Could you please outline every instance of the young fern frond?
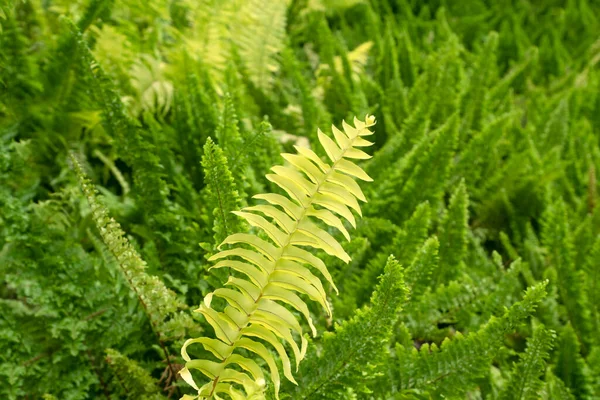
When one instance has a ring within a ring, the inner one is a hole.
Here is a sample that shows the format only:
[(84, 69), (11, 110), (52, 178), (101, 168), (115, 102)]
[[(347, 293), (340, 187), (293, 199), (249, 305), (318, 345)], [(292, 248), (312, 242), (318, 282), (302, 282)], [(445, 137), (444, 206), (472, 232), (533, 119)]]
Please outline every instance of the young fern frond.
[[(277, 397), (281, 383), (279, 371), (275, 359), (260, 340), (269, 344), (276, 350), (283, 365), (284, 376), (295, 384), (290, 359), (279, 339), (283, 339), (293, 351), (297, 368), (306, 353), (308, 343), (295, 316), (280, 303), (289, 305), (305, 317), (314, 336), (316, 332), (306, 303), (295, 292), (308, 297), (322, 305), (330, 316), (331, 312), (321, 279), (314, 275), (307, 266), (314, 268), (335, 288), (331, 276), (324, 262), (302, 247), (319, 249), (346, 262), (351, 259), (335, 238), (316, 224), (316, 219), (337, 229), (349, 240), (349, 235), (342, 221), (342, 217), (355, 227), (356, 221), (351, 209), (362, 215), (357, 200), (367, 201), (352, 176), (368, 182), (372, 179), (349, 159), (366, 159), (370, 156), (358, 148), (372, 145), (364, 137), (373, 134), (368, 128), (375, 124), (375, 118), (367, 115), (364, 122), (354, 119), (354, 128), (343, 121), (343, 131), (332, 126), (335, 141), (319, 131), (318, 136), (332, 164), (322, 161), (312, 150), (296, 146), (298, 154), (282, 154), (288, 166), (274, 166), (266, 178), (286, 191), (289, 198), (279, 194), (260, 194), (253, 197), (270, 203), (252, 206), (235, 213), (253, 226), (259, 228), (270, 238), (271, 242), (247, 233), (238, 233), (228, 236), (221, 245), (235, 245), (212, 256), (209, 260), (218, 261), (212, 268), (228, 267), (246, 276), (246, 280), (231, 275), (226, 285), (232, 288), (220, 288), (207, 295), (198, 310), (214, 329), (217, 339), (204, 337), (186, 340), (181, 353), (187, 365), (181, 372), (182, 377), (198, 391), (198, 398), (218, 398), (222, 392), (234, 399), (245, 398), (232, 384), (242, 385), (248, 397), (261, 397), (265, 384), (264, 373), (255, 361), (238, 354), (236, 350), (244, 349), (261, 357), (268, 364)], [(186, 348), (193, 343), (199, 343), (219, 360), (191, 359)], [(197, 386), (190, 371), (196, 369), (211, 380), (201, 387)], [(228, 304), (221, 313), (210, 307), (213, 297), (223, 298)], [(300, 347), (291, 334), (296, 333), (301, 339)], [(238, 372), (236, 365), (249, 373)]]

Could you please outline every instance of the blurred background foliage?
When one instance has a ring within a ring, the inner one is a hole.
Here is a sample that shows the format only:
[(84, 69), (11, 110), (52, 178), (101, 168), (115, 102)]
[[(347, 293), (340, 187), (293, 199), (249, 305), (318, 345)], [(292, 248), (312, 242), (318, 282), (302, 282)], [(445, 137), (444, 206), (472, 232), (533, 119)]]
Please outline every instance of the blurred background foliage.
[[(377, 117), (372, 159), (362, 165), (376, 181), (368, 187), (364, 217), (346, 248), (354, 260), (347, 264), (325, 257), (341, 294), (337, 297), (329, 287), (335, 317), (331, 321), (316, 306), (311, 311), (321, 333), (299, 373), (298, 385), (283, 388), (290, 399), (391, 399), (459, 398), (480, 399), (592, 399), (600, 397), (600, 215), (597, 200), (600, 153), (600, 4), (591, 0), (472, 0), (464, 1), (370, 0), (0, 0), (0, 397), (8, 399), (177, 398), (189, 390), (176, 374), (182, 363), (178, 352), (184, 338), (211, 328), (191, 312), (206, 293), (223, 284), (225, 276), (208, 272), (208, 259), (227, 232), (249, 229), (230, 212), (248, 204), (255, 193), (278, 190), (264, 176), (283, 151), (316, 143), (317, 127), (327, 132), (331, 124), (369, 113)], [(393, 268), (383, 268), (392, 253), (401, 265), (411, 295), (400, 305), (380, 301), (386, 294), (396, 299)], [(539, 283), (548, 279), (546, 298)]]

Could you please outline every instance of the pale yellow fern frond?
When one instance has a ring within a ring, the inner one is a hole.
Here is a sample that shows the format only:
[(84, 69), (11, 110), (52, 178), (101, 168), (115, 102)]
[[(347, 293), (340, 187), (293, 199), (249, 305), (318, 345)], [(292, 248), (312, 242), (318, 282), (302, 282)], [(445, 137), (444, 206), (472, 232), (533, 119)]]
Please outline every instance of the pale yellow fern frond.
[[(373, 145), (364, 138), (373, 133), (368, 129), (376, 123), (374, 117), (368, 115), (363, 123), (355, 118), (353, 127), (343, 121), (343, 131), (332, 126), (333, 139), (320, 131), (317, 135), (329, 158), (325, 163), (310, 149), (296, 146), (297, 154), (283, 154), (286, 165), (273, 167), (267, 178), (284, 190), (287, 196), (272, 193), (253, 196), (266, 202), (249, 207), (235, 213), (268, 236), (268, 241), (250, 233), (236, 233), (226, 238), (220, 246), (232, 245), (209, 258), (217, 263), (211, 268), (231, 268), (244, 278), (231, 276), (225, 286), (207, 295), (197, 311), (202, 314), (214, 329), (216, 338), (188, 339), (181, 350), (187, 366), (181, 371), (182, 377), (199, 392), (197, 397), (219, 399), (223, 393), (234, 399), (263, 398), (265, 375), (257, 363), (239, 353), (240, 348), (261, 357), (268, 366), (277, 397), (281, 383), (277, 362), (266, 345), (275, 350), (282, 364), (283, 375), (293, 383), (292, 364), (281, 340), (291, 349), (296, 369), (306, 353), (308, 344), (300, 323), (287, 307), (302, 314), (314, 337), (316, 330), (303, 297), (316, 301), (331, 315), (331, 311), (322, 280), (326, 280), (337, 290), (325, 263), (306, 248), (319, 249), (348, 263), (351, 259), (339, 243), (321, 224), (336, 228), (349, 240), (350, 237), (343, 220), (356, 227), (354, 212), (361, 216), (361, 210), (358, 201), (366, 201), (364, 194), (354, 178), (371, 182), (370, 177), (351, 160), (371, 158), (359, 148)], [(187, 352), (188, 346), (198, 343), (214, 356), (214, 360), (192, 359)], [(198, 369), (210, 382), (198, 387), (190, 371)], [(225, 299), (227, 304), (221, 312), (212, 308), (213, 298)], [(241, 385), (245, 394), (238, 389)]]
[(279, 72), (279, 54), (285, 46), (288, 0), (272, 0), (268, 1), (256, 0), (248, 0), (238, 14), (245, 17), (236, 25), (231, 25), (232, 31), (232, 40), (235, 44), (249, 76), (255, 85), (263, 90), (268, 90), (272, 85), (275, 73)]
[(259, 0), (208, 0), (195, 4), (189, 3), (193, 14), (194, 25), (191, 36), (183, 36), (188, 54), (208, 68), (216, 83), (221, 81), (226, 67), (234, 52), (238, 54), (243, 65), (253, 83), (264, 91), (271, 87), (274, 75), (279, 69), (278, 55), (284, 49), (286, 33), (286, 17), (289, 0), (272, 0), (267, 2)]
[(229, 24), (237, 24), (237, 20), (241, 18), (237, 11), (241, 5), (240, 0), (208, 0), (200, 2), (190, 2), (186, 4), (193, 16), (189, 19), (193, 25), (191, 34), (183, 36), (188, 54), (194, 59), (202, 63), (210, 72), (213, 78), (220, 79), (231, 56), (231, 36)]

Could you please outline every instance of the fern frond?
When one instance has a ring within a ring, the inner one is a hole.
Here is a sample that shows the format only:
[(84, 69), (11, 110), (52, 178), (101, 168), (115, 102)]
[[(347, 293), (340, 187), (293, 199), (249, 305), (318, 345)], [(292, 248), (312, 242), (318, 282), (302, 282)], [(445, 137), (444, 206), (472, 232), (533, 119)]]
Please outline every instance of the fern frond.
[(411, 40), (411, 36), (407, 29), (400, 34), (399, 45), (399, 60), (401, 79), (408, 87), (412, 87), (416, 81), (418, 72), (417, 71), (417, 65), (415, 60), (417, 57)]
[[(403, 224), (402, 229), (394, 233), (395, 230), (378, 230), (376, 236), (393, 237), (391, 243), (384, 245), (381, 250), (377, 254), (366, 261), (366, 267), (358, 268), (349, 276), (354, 282), (351, 289), (345, 285), (343, 296), (340, 296), (340, 300), (345, 301), (349, 298), (354, 299), (353, 303), (360, 305), (367, 303), (371, 294), (368, 288), (373, 287), (377, 284), (378, 278), (382, 273), (382, 265), (384, 265), (389, 254), (394, 254), (399, 261), (404, 265), (411, 265), (420, 248), (427, 237), (427, 232), (430, 225), (430, 207), (428, 203), (424, 202), (417, 207), (409, 219)], [(409, 288), (412, 277), (407, 274), (406, 278)]]
[(416, 104), (411, 112), (403, 123), (401, 131), (391, 136), (379, 150), (374, 155), (372, 159), (366, 164), (366, 170), (373, 175), (375, 180), (380, 175), (385, 176), (386, 171), (389, 171), (389, 167), (398, 157), (402, 156), (403, 150), (409, 149), (426, 134), (429, 128), (429, 118), (431, 108), (425, 104)]
[(499, 37), (497, 33), (492, 31), (488, 35), (478, 57), (476, 66), (473, 71), (467, 91), (461, 100), (461, 110), (464, 117), (462, 124), (464, 131), (462, 139), (466, 138), (466, 135), (469, 129), (478, 130), (481, 128), (482, 120), (485, 116), (484, 114), (487, 110), (488, 104), (485, 103), (486, 97), (486, 89), (495, 72), (496, 62), (495, 56), (498, 45)]
[(401, 221), (420, 203), (427, 200), (436, 205), (441, 199), (444, 192), (445, 182), (452, 164), (452, 158), (457, 139), (459, 118), (455, 113), (444, 125), (424, 136), (414, 148), (404, 157), (394, 163), (387, 178), (379, 183), (375, 189), (377, 199), (368, 207), (371, 213), (385, 209), (393, 222)]
[(452, 195), (448, 208), (440, 223), (439, 233), (440, 245), (440, 265), (436, 280), (438, 283), (447, 282), (459, 276), (462, 266), (462, 262), (466, 251), (469, 213), (468, 215), (469, 200), (467, 190), (464, 182), (462, 180)]
[(577, 399), (590, 399), (595, 398), (593, 391), (591, 376), (589, 368), (581, 354), (581, 345), (574, 329), (569, 323), (563, 329), (560, 335), (558, 345), (558, 353), (554, 368), (554, 374), (563, 381), (565, 385)]
[(109, 216), (108, 210), (97, 195), (97, 191), (91, 182), (86, 176), (81, 166), (75, 157), (71, 154), (71, 161), (81, 186), (90, 206), (93, 219), (107, 248), (115, 258), (122, 272), (131, 288), (136, 294), (154, 329), (160, 341), (180, 337), (184, 334), (185, 328), (192, 325), (191, 318), (178, 310), (187, 308), (177, 300), (175, 293), (168, 289), (158, 277), (149, 275), (145, 271), (147, 265), (127, 239), (119, 223)]
[(411, 291), (411, 299), (420, 296), (430, 285), (432, 273), (438, 268), (439, 258), (438, 253), (440, 246), (440, 244), (437, 237), (433, 236), (425, 241), (423, 245), (419, 250), (413, 261), (407, 269), (406, 277), (407, 283)]
[(439, 348), (436, 344), (425, 344), (418, 350), (414, 349), (410, 350), (400, 345), (396, 347), (396, 356), (398, 360), (398, 379), (397, 386), (400, 392), (414, 390), (418, 390), (437, 398), (436, 393), (442, 393), (446, 396), (463, 394), (473, 384), (473, 380), (484, 374), (494, 356), (503, 345), (505, 335), (514, 330), (516, 326), (533, 313), (539, 303), (546, 293), (545, 288), (547, 282), (526, 289), (523, 300), (516, 303), (499, 318), (493, 317), (482, 329), (465, 337), (459, 333), (452, 340), (446, 339)]
[(474, 132), (473, 136), (463, 148), (458, 157), (454, 170), (454, 174), (458, 179), (463, 178), (470, 188), (477, 187), (480, 185), (482, 178), (488, 177), (495, 165), (495, 154), (499, 146), (498, 142), (502, 139), (509, 124), (515, 121), (517, 114), (513, 112), (508, 112), (497, 117), (488, 123), (483, 127), (481, 132)]
[[(346, 55), (351, 71), (353, 78), (358, 79), (360, 75), (364, 73), (364, 70), (368, 60), (370, 50), (373, 45), (373, 42), (369, 41), (361, 44), (351, 51)], [(339, 55), (334, 58), (334, 67), (337, 73), (341, 75), (344, 73), (344, 68), (342, 63), (342, 59)], [(318, 67), (317, 71), (317, 75), (329, 69), (329, 65), (325, 64)]]
[(551, 264), (556, 269), (557, 277), (556, 285), (567, 312), (566, 314), (584, 348), (591, 345), (591, 334), (592, 327), (591, 310), (584, 284), (585, 280), (585, 273), (581, 270), (577, 270), (574, 262), (575, 254), (575, 246), (572, 233), (568, 221), (569, 221), (566, 206), (561, 199), (547, 209), (543, 221), (543, 242), (548, 251)]
[(403, 280), (403, 272), (399, 262), (391, 255), (386, 264), (379, 284), (373, 294), (370, 306), (357, 311), (354, 317), (337, 327), (334, 334), (326, 334), (323, 344), (323, 348), (318, 357), (315, 352), (311, 352), (306, 362), (302, 364), (299, 375), (299, 384), (291, 398), (297, 399), (337, 399), (346, 398), (351, 387), (356, 392), (368, 393), (374, 377), (381, 373), (380, 369), (382, 361), (389, 352), (387, 347), (400, 308), (407, 298), (408, 289)]
[(265, 92), (272, 86), (274, 74), (279, 71), (279, 54), (284, 48), (286, 33), (286, 16), (289, 0), (276, 0), (265, 2), (258, 0), (251, 0), (243, 3), (242, 9), (237, 11), (238, 15), (244, 15), (244, 20), (237, 26), (233, 26), (231, 38), (238, 48), (242, 60), (254, 84)]
[(590, 253), (584, 264), (587, 280), (587, 290), (590, 306), (591, 304), (591, 313), (594, 330), (596, 334), (600, 333), (600, 263), (597, 261), (600, 260), (600, 235), (597, 235)]
[(596, 345), (592, 349), (586, 359), (586, 361), (590, 368), (590, 372), (593, 389), (596, 395), (600, 394), (600, 346)]
[[(282, 154), (289, 166), (274, 166), (266, 178), (286, 191), (289, 198), (279, 194), (262, 194), (253, 196), (269, 203), (252, 206), (235, 213), (263, 232), (271, 241), (246, 233), (236, 233), (227, 237), (220, 246), (235, 245), (212, 256), (209, 261), (218, 261), (212, 268), (231, 268), (246, 277), (231, 276), (226, 285), (232, 288), (221, 288), (207, 295), (197, 311), (202, 314), (214, 329), (217, 339), (203, 337), (187, 340), (182, 349), (182, 355), (187, 365), (181, 372), (182, 377), (198, 391), (198, 396), (212, 398), (224, 392), (237, 399), (241, 394), (232, 384), (242, 385), (247, 396), (260, 396), (266, 384), (263, 371), (254, 361), (235, 352), (244, 349), (259, 356), (268, 364), (276, 394), (280, 387), (280, 375), (273, 356), (262, 343), (253, 338), (261, 339), (275, 348), (282, 362), (284, 377), (295, 383), (289, 357), (279, 340), (283, 339), (292, 350), (297, 368), (305, 355), (308, 343), (295, 316), (280, 303), (289, 305), (305, 316), (314, 336), (316, 331), (306, 304), (295, 292), (305, 295), (322, 305), (330, 316), (331, 311), (321, 279), (314, 275), (305, 265), (315, 268), (335, 289), (331, 276), (323, 262), (302, 246), (319, 249), (346, 262), (351, 259), (335, 238), (315, 223), (319, 220), (350, 238), (341, 218), (356, 226), (356, 220), (351, 210), (361, 214), (357, 200), (366, 201), (361, 189), (352, 177), (367, 181), (372, 180), (364, 171), (348, 159), (366, 159), (368, 155), (358, 148), (372, 145), (364, 137), (373, 134), (368, 128), (375, 124), (374, 116), (367, 116), (364, 122), (354, 119), (354, 127), (343, 122), (343, 131), (332, 126), (335, 141), (319, 131), (318, 136), (332, 164), (324, 162), (312, 150), (296, 146), (297, 154)], [(219, 360), (191, 359), (187, 351), (188, 345), (199, 343)], [(198, 370), (211, 380), (199, 388), (189, 370)], [(220, 298), (229, 303), (221, 313), (211, 307), (213, 298)], [(299, 347), (292, 334), (297, 334), (302, 341)], [(242, 373), (233, 368), (236, 364), (249, 373)]]
[(552, 347), (555, 336), (554, 331), (545, 329), (542, 325), (535, 330), (532, 338), (528, 340), (526, 352), (521, 355), (519, 363), (515, 365), (511, 378), (499, 396), (500, 400), (530, 400), (538, 399), (543, 383), (540, 379), (544, 372), (546, 367), (546, 361), (549, 357), (549, 353)]
[(202, 159), (202, 166), (204, 170), (206, 187), (210, 200), (208, 203), (212, 211), (214, 220), (213, 227), (215, 243), (219, 244), (231, 233), (240, 231), (242, 227), (241, 220), (231, 213), (241, 208), (241, 200), (236, 189), (235, 183), (230, 170), (229, 171), (227, 160), (220, 147), (209, 137), (204, 146), (204, 155)]
[(131, 68), (131, 83), (136, 93), (133, 104), (131, 104), (133, 114), (137, 115), (143, 112), (148, 112), (162, 116), (165, 116), (171, 108), (173, 100), (173, 84), (165, 76), (165, 63), (159, 59), (147, 54), (143, 54), (136, 60)]
[(456, 313), (474, 302), (478, 299), (488, 294), (493, 283), (488, 279), (481, 280), (481, 282), (475, 282), (467, 276), (461, 279), (436, 287), (434, 291), (429, 288), (419, 295), (412, 298), (403, 311), (402, 320), (409, 329), (414, 337), (420, 340), (429, 340), (437, 337), (436, 333), (438, 332), (437, 324), (450, 318)]
[(113, 83), (108, 77), (101, 66), (97, 63), (77, 27), (69, 20), (65, 18), (63, 22), (67, 25), (76, 41), (79, 54), (79, 61), (84, 67), (85, 78), (90, 80), (93, 91), (103, 110), (103, 120), (106, 130), (116, 138), (121, 145), (119, 153), (122, 157), (134, 170), (134, 180), (137, 189), (146, 206), (146, 211), (152, 215), (164, 212), (168, 201), (167, 196), (169, 189), (163, 177), (163, 169), (154, 144), (144, 137), (138, 123), (131, 118), (126, 111), (125, 106), (117, 92)]
[(219, 119), (219, 123), (215, 135), (220, 147), (226, 152), (230, 161), (233, 162), (235, 154), (240, 150), (239, 148), (242, 143), (239, 127), (239, 122), (234, 102), (230, 93), (225, 93), (223, 104), (223, 108)]
[(230, 55), (230, 48), (228, 28), (228, 23), (236, 20), (236, 2), (232, 1), (211, 0), (194, 4), (193, 27), (193, 36), (185, 38), (185, 43), (188, 54), (198, 60), (204, 65), (208, 67), (211, 76), (221, 78), (226, 68), (228, 58)]
[[(491, 316), (500, 314), (503, 308), (515, 302), (514, 292), (519, 283), (518, 276), (521, 269), (521, 263), (517, 259), (506, 272), (493, 278), (486, 276), (482, 277), (478, 276), (473, 278), (465, 274), (459, 279), (437, 287), (433, 290), (429, 287), (421, 293), (417, 292), (403, 310), (402, 320), (411, 331), (414, 337), (423, 340), (435, 340), (448, 333), (448, 328), (438, 328), (438, 324), (449, 324), (460, 327), (478, 326), (488, 320)], [(433, 258), (433, 253), (428, 255)]]
[(404, 265), (409, 265), (416, 257), (420, 248), (428, 236), (428, 232), (431, 226), (432, 220), (432, 210), (429, 202), (426, 201), (419, 204), (414, 210), (409, 219), (404, 222), (402, 229), (392, 241), (392, 245), (390, 252), (396, 255), (398, 259)]

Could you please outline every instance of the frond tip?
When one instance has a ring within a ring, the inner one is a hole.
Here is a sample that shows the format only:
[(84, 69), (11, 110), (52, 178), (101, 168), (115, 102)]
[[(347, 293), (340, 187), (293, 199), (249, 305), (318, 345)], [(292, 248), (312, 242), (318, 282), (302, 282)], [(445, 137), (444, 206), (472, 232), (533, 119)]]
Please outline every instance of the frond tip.
[[(343, 130), (332, 127), (334, 140), (319, 130), (318, 137), (329, 158), (329, 162), (324, 162), (310, 149), (296, 146), (297, 154), (281, 154), (288, 164), (274, 167), (266, 177), (281, 188), (289, 197), (278, 194), (261, 194), (253, 197), (267, 202), (246, 208), (236, 213), (251, 225), (263, 231), (270, 240), (246, 233), (236, 233), (227, 237), (220, 246), (233, 245), (211, 257), (210, 261), (217, 261), (213, 268), (228, 267), (237, 272), (238, 276), (231, 276), (225, 286), (207, 295), (198, 310), (214, 329), (217, 338), (188, 339), (181, 350), (187, 366), (180, 372), (183, 379), (198, 391), (198, 397), (219, 399), (220, 394), (225, 393), (235, 400), (248, 397), (261, 398), (266, 383), (264, 373), (255, 361), (236, 353), (236, 349), (244, 349), (261, 357), (269, 368), (276, 395), (281, 385), (278, 365), (265, 344), (272, 346), (281, 360), (284, 376), (295, 384), (290, 359), (280, 339), (289, 345), (294, 355), (296, 369), (306, 353), (308, 343), (300, 324), (284, 304), (304, 315), (314, 337), (316, 331), (306, 303), (300, 296), (306, 296), (322, 305), (330, 316), (331, 311), (321, 279), (312, 272), (316, 270), (336, 290), (332, 278), (323, 261), (303, 247), (319, 249), (346, 262), (351, 260), (338, 241), (326, 230), (319, 226), (319, 221), (338, 230), (349, 240), (343, 219), (355, 227), (356, 221), (351, 209), (361, 216), (358, 200), (365, 202), (366, 198), (354, 178), (369, 181), (373, 180), (350, 159), (370, 159), (370, 155), (357, 148), (373, 145), (363, 138), (373, 134), (368, 128), (375, 124), (375, 117), (366, 115), (364, 122), (354, 118), (354, 127), (343, 121)], [(187, 352), (187, 346), (198, 343), (215, 356), (217, 361), (191, 359)], [(211, 380), (200, 388), (196, 384), (190, 370), (198, 370)], [(210, 306), (214, 297), (223, 298), (227, 304), (221, 313)], [(236, 389), (233, 384), (242, 385), (246, 396)], [(300, 337), (300, 346), (296, 341), (295, 336)]]

